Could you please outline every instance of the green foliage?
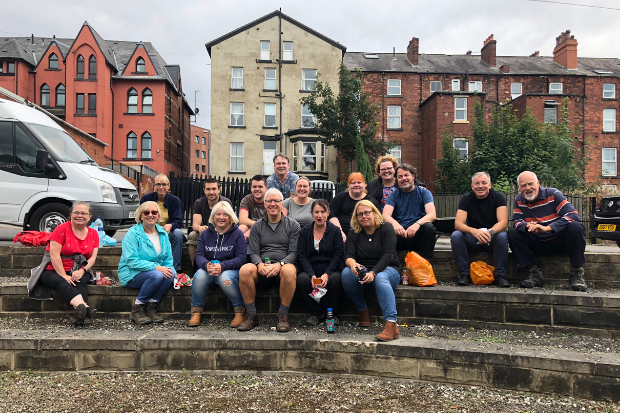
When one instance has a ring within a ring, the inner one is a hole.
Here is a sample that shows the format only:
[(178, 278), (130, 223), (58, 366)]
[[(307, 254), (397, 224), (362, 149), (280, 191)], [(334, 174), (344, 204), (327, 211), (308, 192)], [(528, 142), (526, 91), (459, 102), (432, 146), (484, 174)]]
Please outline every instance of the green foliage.
[(364, 144), (362, 140), (361, 136), (358, 135), (356, 145), (356, 149), (357, 157), (356, 155), (357, 170), (363, 175), (366, 182), (368, 182), (373, 178), (373, 174), (372, 167), (370, 163), (369, 158), (367, 154), (364, 149)]
[(557, 124), (539, 122), (528, 109), (520, 121), (509, 104), (494, 110), (489, 120), (485, 120), (481, 105), (476, 103), (469, 147), (469, 156), (467, 160), (461, 160), (452, 146), (453, 135), (447, 130), (442, 138), (442, 159), (435, 161), (438, 184), (441, 191), (456, 192), (466, 192), (470, 190), (470, 178), (476, 171), (485, 171), (490, 174), (495, 189), (508, 192), (515, 187), (518, 174), (526, 170), (534, 171), (544, 185), (556, 187), (567, 192), (584, 189), (585, 185), (583, 174), (586, 160), (582, 154), (580, 146), (575, 145), (575, 137), (579, 135), (579, 129), (569, 127), (567, 101), (565, 100), (560, 109), (560, 116)]
[(359, 137), (369, 162), (373, 163), (376, 159), (389, 151), (394, 144), (376, 138), (378, 109), (376, 105), (372, 104), (367, 93), (362, 90), (362, 72), (358, 70), (354, 75), (341, 63), (339, 69), (339, 92), (336, 96), (328, 83), (322, 82), (319, 74), (314, 85), (314, 90), (307, 96), (300, 99), (300, 103), (307, 106), (316, 119), (315, 132), (324, 137), (327, 145), (334, 146), (342, 158), (349, 163), (358, 158), (357, 151), (360, 147), (357, 142)]

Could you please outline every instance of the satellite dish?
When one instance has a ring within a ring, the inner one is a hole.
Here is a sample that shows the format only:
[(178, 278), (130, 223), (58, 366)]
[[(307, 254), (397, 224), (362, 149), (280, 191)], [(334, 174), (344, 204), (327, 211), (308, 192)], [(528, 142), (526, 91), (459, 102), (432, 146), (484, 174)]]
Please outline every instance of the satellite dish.
[(199, 108), (195, 108), (195, 114), (196, 116), (199, 112)]

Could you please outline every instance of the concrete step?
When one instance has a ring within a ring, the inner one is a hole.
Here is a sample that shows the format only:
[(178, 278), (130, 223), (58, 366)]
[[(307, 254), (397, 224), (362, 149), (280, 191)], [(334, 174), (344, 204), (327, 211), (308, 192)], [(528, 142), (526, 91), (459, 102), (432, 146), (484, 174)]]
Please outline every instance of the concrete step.
[(32, 331), (0, 331), (0, 369), (18, 371), (152, 371), (175, 370), (274, 371), (365, 375), (467, 385), (488, 386), (494, 388), (564, 395), (578, 398), (616, 401), (620, 392), (620, 355), (596, 353), (587, 354), (571, 351), (549, 350), (519, 346), (502, 346), (498, 344), (416, 338), (403, 338), (388, 343), (360, 340), (360, 336), (307, 334), (303, 338), (288, 334), (253, 332), (192, 332), (170, 331), (149, 332), (139, 331), (77, 331), (60, 333), (41, 331), (34, 339)]

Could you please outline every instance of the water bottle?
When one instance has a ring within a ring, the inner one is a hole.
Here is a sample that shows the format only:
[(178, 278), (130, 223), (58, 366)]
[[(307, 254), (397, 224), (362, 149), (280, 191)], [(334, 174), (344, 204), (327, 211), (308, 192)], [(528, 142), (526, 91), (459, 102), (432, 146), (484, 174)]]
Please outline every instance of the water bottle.
[(99, 247), (103, 247), (103, 240), (104, 236), (103, 223), (100, 217), (101, 216), (98, 216), (94, 223), (95, 229), (97, 230), (99, 238)]
[(332, 308), (328, 308), (327, 310), (326, 323), (326, 330), (328, 334), (334, 334), (335, 332), (335, 328), (333, 312)]
[(269, 257), (265, 257), (265, 265), (268, 270), (270, 267), (271, 262)]
[(403, 267), (402, 274), (402, 285), (409, 285), (407, 270), (407, 267)]

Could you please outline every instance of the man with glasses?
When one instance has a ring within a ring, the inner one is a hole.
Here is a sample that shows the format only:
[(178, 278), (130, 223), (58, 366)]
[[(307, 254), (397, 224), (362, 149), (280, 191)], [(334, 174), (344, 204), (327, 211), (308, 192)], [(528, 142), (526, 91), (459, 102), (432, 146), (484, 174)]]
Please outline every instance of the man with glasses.
[(375, 168), (375, 173), (379, 176), (369, 182), (367, 188), (368, 194), (370, 195), (379, 202), (379, 208), (382, 212), (385, 205), (385, 202), (390, 193), (394, 191), (398, 188), (398, 184), (396, 180), (395, 172), (399, 162), (392, 156), (387, 155), (379, 158), (376, 163)]
[(182, 209), (181, 200), (169, 192), (170, 184), (168, 176), (161, 174), (155, 177), (154, 192), (146, 194), (140, 199), (140, 205), (147, 201), (152, 201), (157, 202), (161, 212), (160, 220), (157, 222), (168, 234), (171, 245), (174, 265), (177, 274), (181, 274), (182, 247), (185, 240), (181, 229), (182, 223)]
[(276, 331), (281, 332), (290, 332), (290, 326), (288, 320), (288, 312), (295, 291), (297, 274), (295, 264), (297, 257), (297, 244), (300, 227), (296, 221), (282, 214), (283, 195), (277, 189), (272, 188), (266, 191), (265, 200), (267, 215), (259, 220), (252, 226), (248, 248), (249, 263), (242, 266), (239, 275), (239, 284), (247, 312), (245, 319), (238, 328), (239, 332), (250, 330), (259, 323), (255, 302), (256, 288), (268, 288), (279, 284), (280, 298), (281, 302), (278, 313)]
[(290, 193), (295, 190), (296, 181), (300, 177), (294, 173), (289, 171), (290, 166), (289, 159), (286, 155), (280, 153), (273, 158), (274, 166), (274, 173), (266, 179), (267, 188), (273, 188), (277, 189), (282, 193), (284, 198), (286, 199), (290, 198)]

